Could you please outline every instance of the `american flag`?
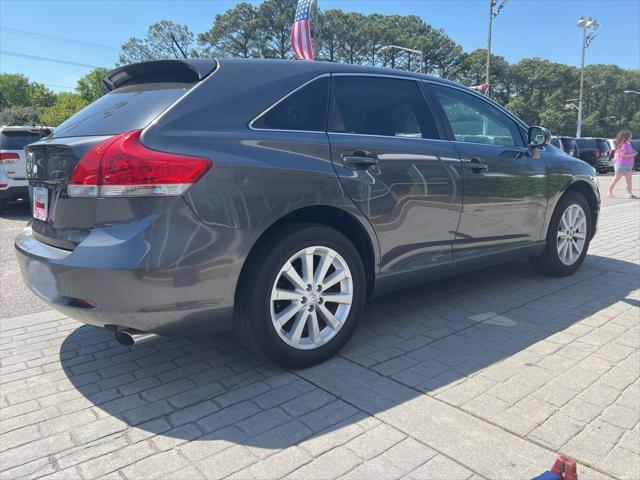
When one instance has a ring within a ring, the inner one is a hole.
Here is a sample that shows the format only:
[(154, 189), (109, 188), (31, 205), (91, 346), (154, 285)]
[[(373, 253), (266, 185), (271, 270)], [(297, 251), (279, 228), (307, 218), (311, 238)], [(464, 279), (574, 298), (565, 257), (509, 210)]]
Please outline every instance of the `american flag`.
[(291, 31), (291, 41), (293, 50), (297, 57), (304, 60), (314, 60), (313, 48), (311, 39), (310, 24), (312, 0), (299, 0), (297, 6), (294, 24)]

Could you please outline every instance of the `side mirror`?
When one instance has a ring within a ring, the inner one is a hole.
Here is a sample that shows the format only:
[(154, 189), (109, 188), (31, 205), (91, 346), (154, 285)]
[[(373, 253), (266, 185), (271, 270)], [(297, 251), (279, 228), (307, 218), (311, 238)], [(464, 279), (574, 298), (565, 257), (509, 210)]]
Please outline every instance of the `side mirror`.
[(544, 127), (538, 126), (533, 126), (528, 128), (528, 143), (530, 148), (533, 149), (541, 148), (550, 143), (551, 135), (550, 131)]

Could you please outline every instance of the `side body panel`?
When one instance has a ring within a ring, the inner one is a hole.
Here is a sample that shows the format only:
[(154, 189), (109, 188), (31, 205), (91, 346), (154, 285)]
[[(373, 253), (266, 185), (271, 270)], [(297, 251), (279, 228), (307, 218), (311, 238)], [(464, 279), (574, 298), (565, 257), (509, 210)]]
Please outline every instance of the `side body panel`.
[[(347, 193), (372, 224), (378, 237), (381, 251), (380, 275), (398, 272), (427, 268), (452, 262), (452, 244), (458, 224), (462, 202), (462, 187), (459, 156), (449, 141), (377, 137), (372, 135), (348, 135), (331, 133), (330, 138), (334, 165)], [(363, 149), (377, 155), (379, 164), (368, 170), (354, 170), (345, 166), (341, 156)]]

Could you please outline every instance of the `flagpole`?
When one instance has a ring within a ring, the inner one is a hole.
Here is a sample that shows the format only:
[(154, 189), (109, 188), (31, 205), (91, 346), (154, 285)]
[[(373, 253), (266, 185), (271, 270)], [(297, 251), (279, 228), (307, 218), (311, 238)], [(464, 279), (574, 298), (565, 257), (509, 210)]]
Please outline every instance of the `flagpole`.
[(313, 46), (314, 50), (314, 59), (317, 60), (319, 52), (319, 43), (318, 20), (318, 7), (317, 0), (313, 0), (313, 5), (314, 27), (314, 42)]

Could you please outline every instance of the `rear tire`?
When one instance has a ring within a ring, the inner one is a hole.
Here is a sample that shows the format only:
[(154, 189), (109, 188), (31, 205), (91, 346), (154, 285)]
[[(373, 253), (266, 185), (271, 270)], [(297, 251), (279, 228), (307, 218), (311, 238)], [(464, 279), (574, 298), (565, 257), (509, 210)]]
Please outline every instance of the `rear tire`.
[(547, 234), (546, 245), (541, 256), (529, 258), (530, 263), (535, 270), (544, 274), (559, 277), (571, 275), (579, 269), (586, 256), (591, 239), (592, 225), (591, 209), (585, 197), (579, 193), (570, 191), (563, 196), (558, 203), (551, 219)]
[(236, 300), (234, 331), (248, 347), (279, 365), (288, 368), (304, 368), (323, 362), (337, 353), (352, 336), (365, 303), (367, 287), (363, 262), (354, 245), (339, 231), (322, 225), (310, 224), (289, 224), (267, 237), (249, 259), (242, 276)]

